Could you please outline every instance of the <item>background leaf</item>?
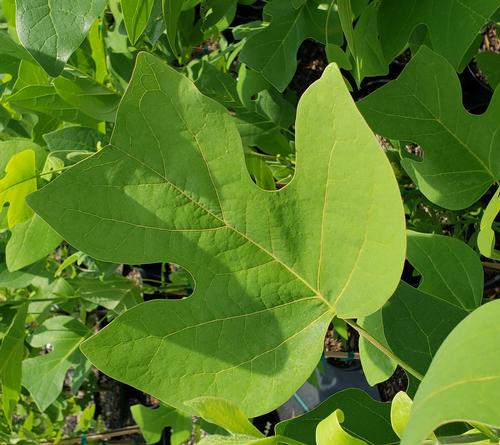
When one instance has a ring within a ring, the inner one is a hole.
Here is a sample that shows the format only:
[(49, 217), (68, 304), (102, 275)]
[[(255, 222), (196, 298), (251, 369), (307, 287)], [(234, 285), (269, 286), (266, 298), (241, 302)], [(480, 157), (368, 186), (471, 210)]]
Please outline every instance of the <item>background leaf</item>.
[(16, 26), (20, 41), (43, 68), (53, 77), (59, 76), (71, 54), (80, 46), (92, 24), (103, 11), (107, 3), (107, 0), (16, 0)]
[[(397, 0), (382, 0), (379, 12), (379, 27), (381, 41), (388, 63), (401, 53), (407, 45), (412, 33), (418, 25), (424, 24), (427, 29), (432, 48), (447, 59), (457, 72), (463, 70), (462, 61), (467, 51), (473, 43), (483, 27), (489, 22), (491, 17), (500, 6), (499, 0), (408, 0), (404, 2)], [(448, 26), (443, 26), (444, 22)]]
[(50, 318), (41, 325), (34, 333), (29, 341), (32, 347), (41, 348), (50, 344), (53, 350), (49, 353), (24, 360), (22, 367), (22, 385), (28, 389), (37, 405), (43, 413), (57, 398), (61, 392), (65, 376), (69, 368), (75, 369), (75, 375), (83, 373), (82, 369), (88, 368), (88, 363), (78, 348), (85, 337), (89, 334), (89, 330), (77, 320), (72, 317), (62, 315)]
[(128, 36), (132, 45), (134, 46), (145, 30), (152, 12), (155, 0), (146, 0), (142, 1), (132, 0), (121, 0), (123, 15)]
[(403, 153), (401, 164), (425, 196), (434, 203), (449, 209), (463, 209), (474, 203), (500, 176), (500, 142), (497, 117), (500, 98), (500, 91), (495, 94), (486, 113), (480, 116), (470, 114), (462, 107), (460, 84), (453, 69), (444, 58), (423, 46), (405, 68), (398, 78), (358, 102), (358, 107), (374, 131), (386, 137), (416, 143), (423, 148), (423, 159), (412, 159)]

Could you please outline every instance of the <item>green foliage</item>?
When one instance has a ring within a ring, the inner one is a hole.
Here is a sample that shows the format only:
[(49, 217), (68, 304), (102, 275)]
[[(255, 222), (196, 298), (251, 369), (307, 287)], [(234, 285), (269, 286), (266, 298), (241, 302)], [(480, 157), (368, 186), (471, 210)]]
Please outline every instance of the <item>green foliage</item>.
[[(500, 0), (336, 0), (142, 0), (2, 0), (0, 6), (0, 444), (52, 443), (107, 429), (92, 399), (102, 388), (103, 373), (157, 397), (159, 407), (132, 406), (131, 413), (148, 443), (159, 441), (165, 426), (172, 429), (172, 443), (278, 445), (353, 444), (385, 445), (499, 443), (500, 419), (497, 400), (500, 384), (498, 312), (498, 297), (500, 147), (498, 133), (499, 64), (497, 31), (500, 14)], [(377, 402), (355, 387), (336, 393), (310, 411), (260, 432), (250, 418), (278, 408), (307, 380), (314, 382), (329, 332), (350, 356), (357, 346), (365, 375), (372, 386), (391, 377), (398, 366), (409, 376), (409, 385), (389, 403)]]

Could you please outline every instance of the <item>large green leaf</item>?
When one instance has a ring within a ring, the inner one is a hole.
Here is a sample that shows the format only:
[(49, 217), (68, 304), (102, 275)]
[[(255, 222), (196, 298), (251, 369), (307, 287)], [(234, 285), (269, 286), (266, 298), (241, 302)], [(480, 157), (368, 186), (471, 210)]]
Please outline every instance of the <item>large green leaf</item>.
[(382, 44), (387, 60), (390, 62), (404, 50), (414, 29), (419, 25), (423, 24), (427, 29), (430, 41), (434, 50), (443, 56), (458, 70), (461, 66), (464, 57), (483, 27), (489, 22), (491, 17), (500, 6), (500, 2), (496, 0), (406, 0), (402, 2), (398, 0), (383, 0), (380, 6), (379, 15), (379, 31)]
[[(258, 71), (273, 85), (280, 91), (284, 90), (292, 79), (295, 73), (297, 65), (297, 52), (300, 45), (306, 38), (313, 38), (319, 41), (325, 41), (325, 30), (328, 31), (328, 39), (330, 43), (341, 43), (342, 35), (338, 32), (340, 28), (338, 16), (334, 11), (329, 14), (327, 10), (313, 0), (306, 1), (298, 8), (292, 8), (289, 0), (274, 0), (267, 3), (264, 12), (265, 16), (270, 18), (270, 24), (266, 28), (250, 37), (246, 43), (240, 55), (240, 59), (252, 68)], [(330, 21), (326, 27), (327, 17)]]
[[(464, 243), (457, 239), (443, 236), (408, 232), (408, 245), (407, 256), (409, 261), (423, 277), (417, 289), (402, 281), (395, 293), (383, 308), (362, 320), (362, 325), (377, 340), (388, 347), (399, 357), (421, 374), (425, 374), (438, 348), (455, 326), (473, 310), (481, 304), (483, 291), (483, 270), (478, 255)], [(387, 378), (391, 369), (390, 364), (379, 363), (381, 352), (366, 345), (367, 341), (364, 337), (360, 340), (364, 371), (368, 374), (370, 382), (377, 383)]]
[(405, 242), (403, 211), (395, 178), (389, 164), (372, 133), (360, 117), (337, 68), (333, 64), (300, 100), (297, 122), (297, 174), (290, 185), (279, 192), (265, 192), (252, 183), (246, 170), (240, 138), (233, 119), (221, 105), (199, 93), (189, 80), (154, 57), (143, 53), (138, 58), (135, 74), (119, 108), (115, 130), (109, 146), (64, 173), (28, 200), (35, 210), (72, 244), (98, 259), (119, 263), (145, 263), (171, 261), (188, 269), (197, 283), (194, 295), (183, 301), (152, 301), (129, 310), (82, 346), (83, 351), (99, 369), (151, 394), (170, 405), (185, 410), (183, 402), (201, 396), (220, 397), (236, 403), (250, 417), (269, 411), (283, 402), (308, 378), (321, 356), (325, 331), (333, 316), (356, 317), (372, 313), (386, 301), (397, 284), (404, 258)]
[(37, 215), (34, 215), (28, 220), (13, 227), (11, 231), (12, 233), (5, 251), (7, 268), (11, 271), (15, 271), (34, 263), (48, 255), (61, 243), (62, 239), (48, 224)]
[(147, 444), (154, 444), (160, 441), (163, 431), (167, 427), (171, 427), (172, 431), (170, 441), (172, 445), (180, 445), (185, 443), (191, 436), (192, 418), (175, 410), (174, 408), (161, 405), (155, 409), (146, 407), (142, 405), (134, 405), (130, 408), (133, 419), (139, 427), (144, 438)]
[[(493, 301), (477, 309), (458, 325), (442, 344), (416, 394), (412, 408), (409, 422), (403, 434), (402, 445), (418, 445), (425, 439), (439, 426), (449, 422), (460, 421), (477, 422), (500, 428), (500, 405), (498, 401), (498, 390), (500, 382), (500, 327), (498, 321), (500, 317), (500, 301)], [(471, 351), (474, 351), (474, 359), (471, 358)]]
[(47, 72), (50, 76), (57, 77), (62, 71), (65, 64), (74, 51), (78, 48), (83, 41), (92, 24), (103, 11), (107, 3), (107, 0), (16, 0), (16, 26), (21, 43)]
[(79, 349), (79, 345), (89, 334), (89, 330), (77, 320), (69, 316), (57, 316), (48, 319), (35, 331), (30, 340), (31, 347), (40, 348), (50, 344), (53, 350), (47, 354), (41, 355), (24, 360), (22, 368), (22, 383), (29, 391), (40, 410), (43, 411), (56, 400), (61, 391), (66, 373), (70, 367), (74, 369), (76, 375), (82, 374), (82, 368), (87, 368), (87, 361)]
[(288, 437), (306, 445), (313, 444), (316, 436), (316, 429), (319, 423), (333, 412), (339, 409), (343, 414), (342, 429), (350, 435), (372, 445), (388, 445), (397, 443), (398, 438), (392, 429), (390, 418), (391, 404), (379, 402), (373, 399), (366, 393), (358, 389), (347, 389), (333, 395), (316, 408), (301, 416), (279, 423), (275, 429), (277, 434)]
[(418, 143), (423, 149), (423, 159), (412, 159), (406, 156), (402, 161), (402, 165), (427, 198), (438, 205), (451, 209), (462, 209), (474, 203), (500, 176), (500, 144), (498, 114), (500, 106), (500, 89), (494, 96), (487, 112), (480, 116), (469, 114), (462, 106), (460, 84), (454, 71), (444, 58), (423, 46), (406, 67), (398, 79), (389, 83), (358, 103), (359, 108), (374, 131), (386, 137)]
[(123, 14), (125, 25), (130, 42), (134, 45), (145, 30), (152, 12), (155, 0), (146, 0), (142, 1), (132, 0), (121, 0)]
[(23, 305), (18, 311), (3, 338), (0, 347), (0, 379), (2, 391), (2, 404), (4, 413), (8, 424), (12, 427), (12, 414), (14, 413), (21, 390), (21, 369), (24, 352), (25, 326), (28, 305)]

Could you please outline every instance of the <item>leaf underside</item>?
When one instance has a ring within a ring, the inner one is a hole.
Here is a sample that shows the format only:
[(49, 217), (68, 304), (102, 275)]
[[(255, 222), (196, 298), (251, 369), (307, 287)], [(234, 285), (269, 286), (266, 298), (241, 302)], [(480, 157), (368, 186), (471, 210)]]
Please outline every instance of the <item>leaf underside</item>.
[(189, 269), (197, 284), (193, 295), (185, 300), (148, 302), (132, 308), (81, 346), (85, 354), (103, 372), (149, 393), (168, 404), (186, 410), (183, 402), (202, 396), (220, 397), (237, 403), (249, 418), (269, 411), (285, 401), (309, 376), (321, 356), (325, 331), (334, 314), (343, 317), (365, 316), (380, 307), (395, 289), (402, 269), (405, 248), (404, 217), (397, 185), (390, 166), (372, 133), (359, 115), (337, 68), (332, 65), (304, 95), (299, 105), (297, 123), (297, 172), (290, 185), (278, 192), (266, 192), (253, 185), (246, 170), (241, 141), (234, 120), (221, 105), (200, 94), (190, 81), (152, 56), (141, 53), (133, 77), (120, 106), (110, 145), (65, 173), (28, 199), (31, 206), (70, 243), (96, 258), (117, 263), (147, 263), (170, 261)]

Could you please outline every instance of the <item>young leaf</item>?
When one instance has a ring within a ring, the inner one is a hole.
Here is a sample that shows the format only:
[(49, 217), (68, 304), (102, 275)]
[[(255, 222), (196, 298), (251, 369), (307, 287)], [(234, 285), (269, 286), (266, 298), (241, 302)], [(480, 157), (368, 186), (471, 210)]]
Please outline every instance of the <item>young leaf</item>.
[(172, 427), (172, 432), (170, 440), (172, 445), (180, 445), (185, 443), (191, 436), (192, 421), (191, 417), (183, 414), (171, 407), (161, 405), (155, 409), (149, 408), (139, 404), (130, 407), (131, 413), (134, 420), (139, 427), (144, 438), (147, 444), (154, 444), (160, 441), (163, 431), (167, 427)]
[(121, 0), (123, 14), (125, 25), (129, 39), (132, 45), (135, 45), (137, 41), (143, 33), (146, 28), (154, 6), (155, 0), (145, 0), (141, 1), (133, 0)]
[(210, 397), (201, 397), (196, 399), (186, 402), (198, 415), (208, 422), (214, 424), (223, 428), (230, 433), (252, 436), (256, 438), (263, 437), (263, 434), (250, 422), (245, 414), (240, 410), (238, 406), (223, 399)]
[(22, 44), (45, 70), (53, 77), (59, 76), (71, 55), (80, 45), (83, 41), (92, 24), (103, 11), (107, 3), (107, 0), (16, 0), (16, 22), (18, 35)]
[(62, 239), (45, 221), (35, 214), (30, 218), (22, 223), (16, 225), (11, 231), (11, 236), (5, 250), (6, 262), (9, 271), (16, 271), (40, 260), (49, 254), (61, 243)]
[(21, 390), (21, 366), (24, 354), (25, 325), (28, 305), (25, 304), (19, 308), (13, 320), (3, 338), (0, 347), (0, 377), (2, 393), (2, 406), (8, 425), (12, 428), (12, 414), (14, 413)]
[(500, 251), (495, 249), (496, 241), (496, 234), (492, 227), (492, 225), (500, 211), (500, 188), (498, 188), (485, 210), (480, 225), (480, 230), (477, 239), (477, 244), (481, 254), (489, 258), (500, 260)]
[(327, 418), (333, 411), (340, 410), (344, 416), (341, 428), (350, 435), (372, 445), (386, 445), (397, 443), (398, 439), (391, 427), (390, 416), (390, 404), (376, 401), (363, 391), (356, 389), (347, 389), (333, 395), (316, 408), (301, 416), (277, 424), (275, 430), (277, 435), (288, 437), (301, 443), (308, 444), (314, 443), (316, 435), (316, 429), (321, 420)]
[(74, 368), (76, 375), (83, 373), (82, 369), (87, 369), (87, 361), (78, 348), (81, 343), (89, 333), (88, 328), (72, 317), (68, 316), (57, 316), (48, 319), (37, 329), (30, 340), (31, 347), (40, 348), (50, 344), (53, 348), (52, 352), (27, 359), (23, 361), (22, 372), (22, 385), (28, 389), (37, 405), (42, 412), (56, 400), (61, 391), (66, 373), (69, 368)]
[(497, 116), (500, 105), (500, 89), (496, 92), (486, 113), (480, 116), (467, 113), (462, 106), (460, 84), (454, 71), (444, 58), (423, 46), (405, 68), (399, 78), (376, 91), (358, 103), (358, 107), (374, 131), (386, 137), (418, 143), (423, 149), (423, 159), (416, 160), (404, 157), (401, 164), (426, 197), (434, 203), (449, 209), (463, 209), (474, 203), (500, 176), (500, 140), (497, 136), (498, 122)]
[(383, 0), (380, 6), (378, 22), (381, 42), (388, 62), (390, 62), (404, 50), (415, 28), (423, 23), (427, 29), (432, 48), (439, 54), (445, 57), (457, 71), (461, 71), (461, 66), (465, 55), (481, 30), (490, 20), (490, 18), (500, 6), (498, 0), (407, 0), (403, 2), (396, 0)]
[[(401, 445), (418, 445), (425, 439), (439, 426), (448, 422), (457, 421), (477, 422), (496, 427), (500, 427), (500, 405), (498, 401), (498, 389), (500, 382), (500, 326), (498, 322), (500, 315), (500, 301), (493, 301), (477, 309), (458, 325), (442, 344), (416, 394), (413, 404), (410, 419), (404, 433)], [(471, 351), (475, 353), (471, 360)]]
[(27, 220), (33, 215), (32, 210), (26, 205), (25, 200), (26, 196), (36, 190), (37, 186), (35, 166), (35, 152), (30, 149), (14, 154), (5, 167), (5, 176), (0, 181), (0, 208), (9, 203), (7, 218), (9, 229)]
[[(280, 91), (284, 90), (292, 79), (295, 73), (297, 65), (296, 57), (299, 46), (306, 38), (314, 38), (320, 41), (325, 41), (326, 22), (328, 15), (328, 11), (319, 7), (317, 3), (312, 0), (305, 2), (298, 8), (291, 7), (289, 0), (273, 0), (272, 2), (268, 2), (264, 10), (264, 15), (271, 17), (270, 25), (261, 31), (251, 36), (245, 44), (240, 55), (241, 61), (259, 72), (273, 85)], [(328, 37), (329, 43), (341, 43), (341, 34), (333, 32), (332, 28), (336, 30), (340, 28), (337, 14), (331, 13), (329, 19), (336, 23), (327, 29), (332, 32)]]
[(395, 396), (391, 404), (391, 423), (393, 428), (397, 435), (401, 438), (408, 422), (411, 413), (412, 401), (408, 395), (404, 391), (399, 391)]
[(382, 305), (393, 292), (402, 269), (405, 246), (403, 211), (395, 178), (380, 146), (358, 113), (338, 69), (334, 65), (302, 96), (297, 117), (297, 172), (291, 184), (279, 192), (265, 192), (252, 183), (247, 173), (240, 138), (233, 120), (222, 106), (200, 94), (189, 80), (151, 55), (140, 54), (132, 81), (119, 109), (115, 129), (110, 145), (63, 174), (29, 199), (31, 204), (68, 241), (98, 259), (120, 263), (175, 262), (190, 271), (197, 282), (194, 294), (186, 300), (155, 300), (130, 309), (81, 347), (90, 360), (106, 373), (154, 395), (167, 404), (185, 410), (184, 402), (200, 396), (220, 397), (237, 403), (250, 418), (269, 411), (288, 399), (310, 375), (321, 355), (324, 334), (332, 317), (356, 317), (369, 314)]
[(319, 445), (367, 445), (366, 441), (353, 437), (343, 429), (341, 424), (344, 420), (344, 414), (339, 408), (320, 422), (319, 423), (316, 429), (316, 444)]

